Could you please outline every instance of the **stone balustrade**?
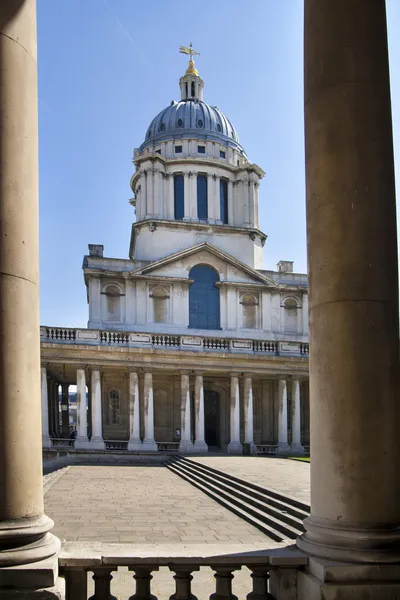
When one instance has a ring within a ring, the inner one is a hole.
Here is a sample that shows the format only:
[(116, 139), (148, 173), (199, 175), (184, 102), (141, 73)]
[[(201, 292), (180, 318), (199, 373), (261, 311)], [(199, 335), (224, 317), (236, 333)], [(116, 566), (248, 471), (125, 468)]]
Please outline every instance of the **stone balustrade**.
[(277, 454), (278, 450), (278, 445), (264, 444), (257, 444), (256, 447), (257, 451), (257, 455), (267, 455), (274, 456)]
[(222, 545), (197, 545), (192, 551), (186, 546), (163, 546), (155, 545), (144, 547), (121, 544), (88, 544), (69, 542), (64, 544), (59, 558), (60, 574), (66, 580), (66, 600), (88, 600), (88, 573), (92, 573), (95, 591), (90, 600), (109, 600), (113, 597), (113, 574), (121, 567), (126, 567), (133, 572), (132, 593), (131, 600), (157, 600), (151, 589), (152, 573), (163, 567), (167, 568), (172, 572), (171, 576), (175, 581), (175, 594), (170, 597), (182, 600), (195, 600), (191, 590), (192, 574), (202, 567), (209, 567), (214, 571), (215, 583), (215, 592), (210, 596), (210, 600), (236, 600), (231, 590), (235, 572), (245, 567), (250, 570), (252, 583), (246, 598), (250, 600), (290, 600), (296, 596), (296, 571), (305, 567), (308, 562), (308, 558), (296, 550), (289, 548), (279, 548), (268, 550), (252, 546), (248, 548), (242, 544)]
[(125, 347), (155, 348), (159, 347), (183, 350), (198, 351), (220, 351), (241, 354), (267, 354), (273, 356), (297, 356), (308, 358), (309, 347), (307, 343), (300, 341), (249, 339), (240, 339), (220, 336), (216, 337), (162, 334), (81, 329), (73, 328), (41, 327), (41, 342), (69, 344), (74, 345), (127, 346)]

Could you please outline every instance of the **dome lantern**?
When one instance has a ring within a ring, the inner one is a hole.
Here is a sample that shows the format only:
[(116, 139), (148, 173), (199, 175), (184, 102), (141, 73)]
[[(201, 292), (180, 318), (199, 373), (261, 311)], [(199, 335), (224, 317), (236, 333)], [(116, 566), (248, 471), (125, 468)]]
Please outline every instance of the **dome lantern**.
[(184, 46), (180, 46), (179, 51), (190, 56), (189, 64), (184, 76), (180, 78), (179, 82), (181, 91), (181, 100), (203, 100), (203, 92), (204, 82), (197, 72), (193, 58), (194, 55), (200, 55), (200, 53), (194, 50), (191, 42), (189, 48)]

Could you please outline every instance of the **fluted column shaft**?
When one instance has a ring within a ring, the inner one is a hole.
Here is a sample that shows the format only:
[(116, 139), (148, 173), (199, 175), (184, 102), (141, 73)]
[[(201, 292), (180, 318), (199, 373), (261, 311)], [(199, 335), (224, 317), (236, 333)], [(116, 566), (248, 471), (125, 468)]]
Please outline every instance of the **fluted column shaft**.
[(151, 372), (144, 373), (144, 432), (143, 449), (150, 451), (157, 451), (157, 445), (154, 438), (154, 408), (153, 385), (153, 377)]
[(131, 371), (129, 375), (129, 418), (130, 436), (128, 444), (128, 451), (138, 451), (142, 449), (142, 443), (140, 437), (140, 424), (139, 401), (139, 380), (137, 372)]
[(195, 442), (194, 444), (196, 452), (207, 452), (208, 447), (205, 441), (204, 416), (204, 390), (203, 375), (199, 374), (196, 374), (195, 381)]

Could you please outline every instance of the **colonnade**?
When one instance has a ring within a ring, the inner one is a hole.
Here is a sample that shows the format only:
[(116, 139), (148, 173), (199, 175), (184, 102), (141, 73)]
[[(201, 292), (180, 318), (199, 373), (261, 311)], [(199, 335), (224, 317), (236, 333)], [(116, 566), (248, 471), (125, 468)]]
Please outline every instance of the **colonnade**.
[[(174, 173), (166, 173), (159, 168), (154, 167), (141, 170), (140, 179), (136, 188), (136, 212), (137, 220), (152, 218), (162, 218), (170, 220), (174, 220)], [(228, 200), (228, 225), (258, 227), (258, 194), (259, 182), (251, 177), (245, 176), (236, 180), (226, 178), (228, 188), (227, 192)], [(207, 177), (207, 203), (208, 221), (215, 223), (221, 222), (220, 203), (220, 184), (221, 176), (217, 174), (190, 168), (190, 171), (176, 172), (175, 175), (183, 175), (184, 181), (184, 215), (183, 220), (192, 221), (198, 220), (197, 207), (197, 175), (204, 173)]]
[[(101, 377), (101, 369), (91, 369), (88, 383), (85, 369), (78, 368), (76, 377), (77, 385), (77, 431), (75, 447), (81, 449), (104, 450)], [(181, 387), (181, 432), (179, 450), (183, 453), (209, 451), (205, 439), (204, 373), (183, 371), (180, 375)], [(128, 451), (158, 451), (154, 435), (154, 405), (153, 372), (145, 372), (143, 378), (143, 402), (140, 404), (138, 372), (131, 370), (129, 374), (129, 432)], [(256, 451), (254, 438), (253, 375), (243, 376), (243, 398), (240, 394), (240, 375), (233, 372), (230, 376), (229, 415), (230, 422), (228, 452), (234, 454), (242, 454), (243, 449), (241, 439), (241, 404), (243, 404), (243, 419), (244, 443), (249, 445), (252, 453)], [(278, 453), (302, 454), (304, 450), (301, 444), (300, 403), (300, 379), (292, 378), (292, 391), (291, 414), (288, 420), (288, 380), (280, 379), (278, 385)], [(69, 438), (68, 384), (61, 384), (61, 430), (54, 423), (60, 424), (58, 389), (60, 385), (48, 376), (46, 367), (42, 367), (42, 431), (43, 447), (51, 447), (51, 437)], [(143, 406), (144, 435), (142, 441), (140, 429), (140, 406)], [(192, 432), (192, 423), (191, 382), (194, 389), (194, 429)], [(291, 444), (288, 443), (288, 421), (292, 432)], [(88, 406), (86, 400), (87, 382), (90, 392), (90, 402)]]

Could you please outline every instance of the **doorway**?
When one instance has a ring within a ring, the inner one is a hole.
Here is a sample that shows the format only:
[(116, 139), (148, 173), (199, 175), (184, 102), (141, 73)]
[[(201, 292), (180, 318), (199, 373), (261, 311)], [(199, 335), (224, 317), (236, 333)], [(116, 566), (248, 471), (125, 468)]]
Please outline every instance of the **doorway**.
[(220, 400), (219, 393), (211, 390), (204, 390), (204, 405), (205, 427), (205, 442), (210, 447), (220, 446)]

